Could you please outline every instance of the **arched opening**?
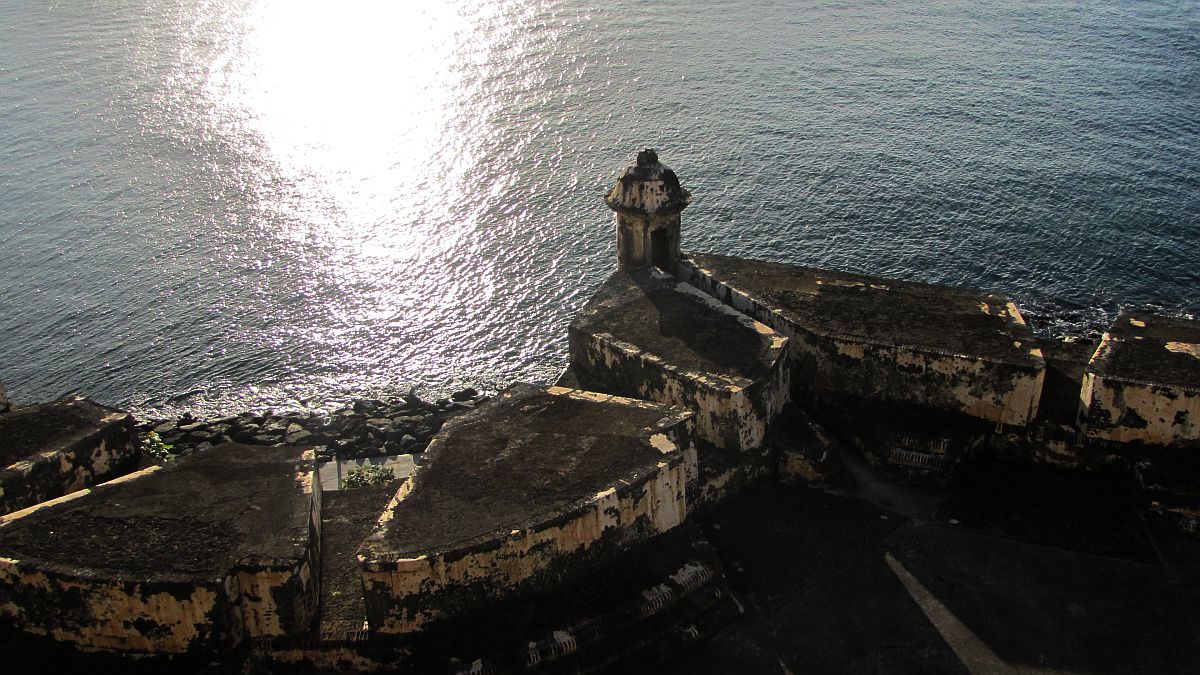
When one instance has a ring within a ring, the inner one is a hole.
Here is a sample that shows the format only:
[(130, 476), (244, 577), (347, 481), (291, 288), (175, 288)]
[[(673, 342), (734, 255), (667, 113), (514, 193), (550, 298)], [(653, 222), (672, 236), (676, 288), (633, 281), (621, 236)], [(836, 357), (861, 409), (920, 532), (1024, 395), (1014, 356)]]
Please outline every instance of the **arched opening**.
[(674, 270), (670, 269), (669, 236), (666, 230), (660, 229), (651, 232), (650, 250), (651, 256), (651, 264), (669, 273), (674, 273)]

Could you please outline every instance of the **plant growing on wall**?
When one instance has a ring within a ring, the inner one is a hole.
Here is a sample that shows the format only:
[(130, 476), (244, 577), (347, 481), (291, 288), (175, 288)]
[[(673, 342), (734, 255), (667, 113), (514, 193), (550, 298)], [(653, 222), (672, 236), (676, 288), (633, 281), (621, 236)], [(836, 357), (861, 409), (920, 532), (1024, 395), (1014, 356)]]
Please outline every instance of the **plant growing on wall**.
[(343, 479), (342, 484), (342, 489), (349, 489), (381, 484), (396, 480), (393, 468), (377, 465), (368, 465), (349, 470)]
[(142, 451), (157, 463), (169, 462), (173, 460), (175, 456), (171, 451), (174, 446), (171, 444), (165, 444), (156, 432), (151, 431), (144, 434), (141, 439)]

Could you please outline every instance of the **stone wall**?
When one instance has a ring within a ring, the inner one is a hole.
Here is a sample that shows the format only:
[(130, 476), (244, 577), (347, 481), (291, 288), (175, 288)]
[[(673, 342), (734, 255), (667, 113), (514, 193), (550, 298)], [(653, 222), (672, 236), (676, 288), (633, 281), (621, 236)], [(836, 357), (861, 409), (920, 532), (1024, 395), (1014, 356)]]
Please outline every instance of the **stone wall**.
[[(313, 453), (292, 448), (252, 449), (231, 443), (163, 468), (156, 466), (0, 518), (0, 613), (26, 632), (91, 650), (167, 654), (224, 653), (248, 639), (302, 634), (312, 627), (318, 611), (320, 548), (320, 490), (313, 473)], [(98, 541), (78, 520), (125, 533), (120, 539)], [(213, 540), (215, 530), (223, 531), (223, 539)], [(206, 496), (212, 503), (197, 503)]]
[(1084, 371), (1080, 403), (1080, 424), (1092, 438), (1121, 442), (1134, 442), (1159, 446), (1200, 447), (1200, 322), (1136, 313), (1126, 313), (1117, 318), (1104, 336)]
[[(696, 437), (734, 452), (748, 452), (762, 446), (769, 424), (790, 397), (789, 340), (764, 325), (720, 303), (692, 287), (663, 274), (626, 274), (617, 272), (569, 326), (569, 347), (573, 371), (583, 388), (688, 408), (696, 413)], [(712, 361), (712, 342), (726, 355), (737, 354), (741, 365), (733, 369)], [(630, 327), (642, 323), (660, 324), (657, 331)], [(693, 338), (698, 333), (707, 333), (708, 345)], [(626, 309), (641, 303), (646, 310), (634, 313)]]
[(180, 654), (201, 646), (219, 649), (231, 648), (241, 640), (229, 629), (236, 611), (227, 604), (229, 579), (206, 580), (176, 579), (147, 583), (81, 575), (69, 569), (0, 557), (0, 586), (7, 588), (0, 613), (15, 619), (27, 632), (92, 649), (154, 653)]
[[(234, 574), (237, 584), (236, 604), (240, 606), (243, 631), (247, 637), (258, 638), (291, 636), (304, 633), (314, 626), (319, 611), (321, 547), (321, 516), (322, 494), (320, 482), (313, 471), (297, 473), (297, 480), (303, 494), (311, 496), (306, 544), (300, 547), (295, 555), (286, 557), (249, 556), (239, 564)], [(305, 459), (312, 462), (311, 450)]]
[(684, 457), (662, 462), (655, 472), (597, 494), (582, 505), (542, 522), (495, 536), (452, 551), (393, 560), (366, 560), (362, 563), (368, 621), (374, 630), (384, 633), (409, 633), (419, 631), (438, 621), (456, 616), (460, 608), (491, 599), (495, 601), (522, 591), (561, 584), (560, 570), (577, 565), (572, 559), (602, 551), (613, 554), (627, 546), (663, 533), (680, 524), (686, 515)]
[[(828, 334), (793, 319), (786, 311), (727, 284), (687, 258), (679, 261), (676, 276), (791, 339), (792, 383), (801, 400), (830, 395), (922, 405), (1012, 425), (1026, 425), (1036, 414), (1044, 376), (1044, 365), (1035, 345), (1028, 345), (1034, 365), (975, 356), (966, 352), (926, 347), (849, 335)], [(1024, 320), (1012, 302), (994, 307), (984, 303), (983, 310), (1024, 328)]]
[[(82, 398), (26, 407), (6, 414), (2, 424), (5, 429), (21, 426), (59, 425), (64, 414), (83, 420), (82, 429), (76, 433), (55, 434), (29, 454), (0, 469), (0, 514), (12, 512), (98, 483), (136, 468), (140, 456), (132, 416), (127, 413), (107, 408)], [(5, 442), (18, 443), (18, 439), (10, 438)]]
[(722, 377), (712, 374), (684, 370), (657, 356), (605, 333), (590, 335), (573, 330), (570, 337), (571, 357), (582, 384), (590, 388), (667, 404), (684, 406), (696, 412), (697, 437), (720, 447), (745, 453), (760, 447), (766, 435), (768, 423), (787, 401), (790, 371), (787, 367), (786, 342), (779, 341), (780, 357), (767, 380), (757, 381)]
[[(216, 641), (216, 648), (229, 648), (241, 640), (241, 631), (231, 632), (228, 626), (237, 613), (226, 598), (236, 593), (231, 579), (226, 577), (199, 581), (190, 577), (156, 574), (154, 579), (126, 579), (106, 573), (96, 574), (90, 569), (22, 556), (18, 558), (0, 555), (0, 613), (29, 633), (88, 648), (105, 650), (179, 654)], [(82, 490), (0, 518), (0, 533), (31, 515), (88, 496), (93, 490)], [(160, 467), (151, 467), (98, 486), (102, 490), (156, 473)]]
[[(548, 590), (585, 574), (631, 545), (657, 536), (680, 525), (688, 515), (687, 485), (696, 474), (696, 456), (691, 440), (693, 415), (681, 409), (591, 392), (515, 384), (482, 409), (449, 423), (430, 445), (430, 460), (405, 481), (358, 552), (364, 587), (367, 619), (373, 630), (384, 633), (412, 633), (495, 608), (500, 603)], [(464, 516), (461, 509), (442, 514), (441, 507), (465, 502), (467, 511), (486, 503), (486, 514)], [(507, 479), (531, 465), (544, 466), (514, 486)], [(452, 517), (454, 525), (426, 530), (424, 524)], [(472, 477), (470, 486), (458, 484), (463, 473)], [(479, 447), (487, 447), (487, 457), (476, 456)], [(532, 484), (550, 476), (549, 483)]]
[(1160, 445), (1200, 445), (1200, 389), (1195, 390), (1145, 382), (1125, 381), (1089, 372), (1084, 375), (1084, 384), (1081, 395), (1084, 422), (1090, 437), (1121, 442), (1136, 442)]

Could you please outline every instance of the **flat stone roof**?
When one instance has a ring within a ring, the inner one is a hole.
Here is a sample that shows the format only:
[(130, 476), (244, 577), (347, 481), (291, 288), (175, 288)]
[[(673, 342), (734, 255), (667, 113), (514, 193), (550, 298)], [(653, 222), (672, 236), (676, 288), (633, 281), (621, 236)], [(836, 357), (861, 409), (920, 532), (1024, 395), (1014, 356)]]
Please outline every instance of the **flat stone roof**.
[(302, 557), (308, 545), (313, 461), (300, 457), (305, 448), (251, 446), (229, 443), (178, 460), (162, 469), (127, 480), (98, 486), (81, 497), (31, 509), (0, 527), (0, 556), (30, 562), (37, 561), (83, 576), (145, 580), (217, 579), (239, 565), (257, 565)]
[(1175, 386), (1192, 390), (1200, 390), (1200, 321), (1177, 318), (1163, 317), (1145, 313), (1129, 312), (1120, 315), (1106, 333), (1087, 369), (1105, 378), (1151, 384)]
[(99, 430), (104, 425), (114, 420), (126, 417), (127, 413), (102, 406), (86, 399), (74, 398), (17, 408), (0, 416), (0, 469), (38, 452), (66, 447)]
[(716, 280), (746, 294), (780, 313), (783, 317), (815, 334), (1013, 363), (1037, 366), (1042, 360), (1033, 335), (1009, 298), (995, 293), (916, 282), (912, 282), (735, 257), (701, 253), (685, 254), (694, 265), (712, 274)]
[(619, 270), (606, 281), (572, 323), (572, 328), (591, 334), (607, 333), (683, 370), (756, 380), (767, 376), (770, 366), (779, 355), (772, 339), (773, 333), (762, 333), (754, 329), (749, 320), (716, 302), (701, 292), (666, 275), (647, 270)]
[(413, 474), (411, 491), (392, 506), (385, 526), (366, 540), (359, 554), (377, 557), (410, 557), (453, 550), (470, 542), (538, 523), (625, 481), (632, 482), (656, 469), (664, 451), (651, 443), (651, 436), (691, 414), (680, 408), (571, 390), (516, 383), (479, 408), (447, 424), (427, 449), (428, 463)]

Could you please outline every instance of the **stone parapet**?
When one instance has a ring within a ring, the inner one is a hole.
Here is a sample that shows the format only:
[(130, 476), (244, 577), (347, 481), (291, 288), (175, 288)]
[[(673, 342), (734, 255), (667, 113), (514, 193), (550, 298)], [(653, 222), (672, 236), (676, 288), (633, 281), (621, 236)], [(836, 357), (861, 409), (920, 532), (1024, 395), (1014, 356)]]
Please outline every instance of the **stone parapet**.
[(693, 253), (678, 263), (676, 276), (792, 339), (793, 387), (802, 399), (832, 396), (920, 405), (1011, 425), (1025, 425), (1036, 416), (1046, 365), (1032, 333), (1012, 301), (996, 294), (723, 256)]
[(127, 472), (136, 467), (140, 457), (132, 418), (128, 413), (108, 408), (80, 397), (18, 408), (0, 417), (0, 514), (12, 512), (98, 483)]
[(584, 574), (628, 546), (679, 526), (687, 515), (686, 484), (695, 473), (695, 452), (691, 445), (691, 414), (678, 408), (576, 390), (513, 385), (488, 404), (447, 424), (430, 445), (430, 460), (405, 482), (359, 551), (368, 622), (379, 633), (413, 633), (473, 614), (534, 591), (544, 592)]
[(1089, 437), (1113, 441), (1169, 446), (1200, 447), (1200, 322), (1138, 313), (1121, 314), (1104, 336), (1085, 370), (1081, 395), (1080, 422)]
[(696, 411), (696, 437), (735, 452), (749, 452), (762, 446), (770, 422), (788, 400), (790, 381), (787, 339), (764, 325), (729, 308), (666, 275), (643, 271), (619, 271), (612, 276), (570, 325), (569, 336), (572, 370), (585, 388), (681, 406)]
[(309, 629), (317, 612), (320, 521), (320, 485), (313, 480), (312, 451), (288, 447), (262, 448), (228, 444), (184, 459), (163, 469), (154, 467), (0, 519), (0, 611), (25, 632), (83, 648), (138, 653), (175, 654), (228, 651), (245, 639), (296, 634)]

